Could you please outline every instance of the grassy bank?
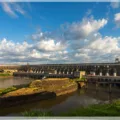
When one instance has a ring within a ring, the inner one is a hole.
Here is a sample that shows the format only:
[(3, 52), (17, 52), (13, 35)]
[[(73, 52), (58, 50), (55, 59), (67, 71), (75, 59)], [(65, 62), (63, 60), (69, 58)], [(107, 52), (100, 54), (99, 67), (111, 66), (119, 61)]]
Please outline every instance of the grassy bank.
[(69, 93), (70, 92), (75, 91), (77, 89), (77, 85), (76, 82), (73, 81), (67, 78), (48, 78), (50, 79), (46, 79), (42, 81), (40, 80), (36, 80), (31, 82), (30, 84), (23, 87), (22, 88), (18, 86), (19, 87), (15, 86), (16, 87), (18, 88), (14, 91), (9, 92), (3, 95), (3, 97), (17, 96), (24, 95), (32, 94), (41, 92), (45, 91), (49, 92), (53, 92), (56, 93), (56, 97), (57, 96)]
[[(114, 101), (113, 103), (109, 104), (93, 105), (86, 107), (87, 108), (81, 107), (80, 108), (73, 110), (69, 111), (65, 113), (60, 113), (62, 114), (56, 115), (57, 116), (120, 116), (120, 100), (118, 101)], [(27, 111), (21, 114), (24, 116), (55, 116), (55, 115), (51, 112), (34, 111), (33, 111)]]
[(15, 85), (11, 87), (0, 89), (0, 96), (1, 96), (8, 93), (19, 89), (28, 87), (30, 85), (28, 84), (22, 84), (20, 85)]
[(0, 96), (1, 96), (8, 93), (16, 90), (18, 88), (14, 87), (8, 87), (10, 88), (0, 89)]
[(11, 77), (12, 77), (12, 74), (6, 73), (0, 73), (0, 78)]
[(9, 107), (11, 106), (15, 106), (20, 104), (24, 104), (28, 102), (31, 102), (41, 100), (45, 100), (49, 99), (54, 98), (57, 96), (63, 95), (66, 94), (73, 92), (77, 90), (77, 86), (76, 82), (73, 81), (68, 78), (63, 78), (59, 79), (55, 78), (49, 78), (51, 79), (47, 79), (40, 81), (42, 80), (37, 80), (33, 81), (29, 84), (28, 85), (14, 86), (13, 88), (9, 88), (1, 90), (0, 97), (0, 104), (1, 108)]
[(83, 82), (87, 80), (83, 77), (84, 78), (74, 78), (73, 80), (77, 82), (78, 81), (82, 81), (80, 82), (84, 81)]

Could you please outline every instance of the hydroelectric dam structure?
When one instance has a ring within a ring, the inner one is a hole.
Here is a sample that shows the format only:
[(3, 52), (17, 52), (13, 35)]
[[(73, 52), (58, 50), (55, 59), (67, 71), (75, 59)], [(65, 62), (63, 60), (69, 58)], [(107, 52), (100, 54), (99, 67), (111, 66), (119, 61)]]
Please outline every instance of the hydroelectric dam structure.
[(80, 63), (78, 64), (46, 64), (32, 65), (26, 64), (28, 65), (22, 65), (18, 68), (18, 72), (13, 73), (14, 76), (20, 76), (35, 78), (41, 78), (45, 76), (46, 74), (49, 77), (66, 77), (73, 78), (77, 77), (77, 74), (76, 73), (80, 71), (85, 71), (86, 75), (90, 75), (91, 73), (96, 76), (120, 76), (120, 63)]

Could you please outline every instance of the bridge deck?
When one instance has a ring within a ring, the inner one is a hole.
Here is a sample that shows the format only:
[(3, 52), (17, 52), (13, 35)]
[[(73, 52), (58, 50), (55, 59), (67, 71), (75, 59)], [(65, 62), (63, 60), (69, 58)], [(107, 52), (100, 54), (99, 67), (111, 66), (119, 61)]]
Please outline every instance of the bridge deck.
[(97, 76), (86, 75), (85, 78), (89, 78), (98, 79), (119, 79), (120, 81), (120, 76), (103, 76), (95, 75)]

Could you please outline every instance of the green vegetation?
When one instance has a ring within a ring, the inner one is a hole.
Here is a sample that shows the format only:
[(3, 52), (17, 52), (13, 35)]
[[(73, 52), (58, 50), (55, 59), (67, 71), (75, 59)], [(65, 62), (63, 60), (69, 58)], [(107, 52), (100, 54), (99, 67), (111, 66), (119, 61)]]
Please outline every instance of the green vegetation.
[[(77, 90), (77, 86), (76, 82), (68, 78), (50, 78), (48, 80), (48, 78), (43, 81), (39, 80), (37, 80), (33, 81), (29, 84), (18, 85), (12, 86), (16, 88), (17, 89), (12, 91), (12, 90), (6, 92), (6, 94), (2, 92), (0, 95), (7, 96), (7, 97), (12, 96), (26, 95), (31, 94), (39, 93), (45, 91), (51, 92), (51, 91), (56, 93), (57, 97), (58, 96), (62, 94), (66, 94), (66, 92), (73, 92), (72, 91), (72, 90), (75, 91), (75, 87)], [(70, 87), (74, 87), (73, 88), (71, 91), (69, 91), (69, 88), (68, 90), (66, 89)], [(59, 82), (60, 84), (57, 83)]]
[(83, 77), (79, 80), (84, 81), (85, 81), (87, 80)]
[(7, 93), (17, 90), (21, 88), (26, 88), (30, 85), (28, 84), (23, 84), (21, 85), (15, 85), (11, 87), (7, 88), (0, 89), (0, 96), (1, 96)]
[(93, 105), (86, 108), (82, 107), (84, 108), (79, 108), (75, 110), (70, 111), (66, 113), (60, 114), (63, 116), (120, 116), (120, 102), (118, 103), (107, 104), (99, 105)]
[(50, 111), (46, 112), (48, 111), (30, 111), (28, 112), (26, 111), (21, 114), (24, 116), (30, 116), (28, 117), (32, 116), (36, 117), (41, 116), (54, 116), (54, 114)]
[(81, 78), (76, 78), (72, 80), (79, 81), (85, 81), (87, 80), (83, 77)]
[(14, 91), (18, 88), (15, 87), (11, 87), (4, 89), (0, 89), (0, 96), (9, 92)]
[(7, 73), (0, 73), (0, 76), (11, 76), (11, 74)]
[(29, 84), (22, 84), (18, 85), (14, 85), (12, 86), (18, 89), (22, 88), (26, 88), (29, 87)]
[[(118, 101), (114, 101), (113, 103), (109, 104), (93, 105), (86, 107), (87, 108), (82, 107), (65, 113), (62, 113), (56, 116), (120, 116), (120, 100)], [(22, 115), (27, 116), (55, 116), (52, 112), (48, 112), (36, 111), (29, 111), (31, 112), (27, 111), (29, 112), (25, 111), (27, 112), (22, 113)]]

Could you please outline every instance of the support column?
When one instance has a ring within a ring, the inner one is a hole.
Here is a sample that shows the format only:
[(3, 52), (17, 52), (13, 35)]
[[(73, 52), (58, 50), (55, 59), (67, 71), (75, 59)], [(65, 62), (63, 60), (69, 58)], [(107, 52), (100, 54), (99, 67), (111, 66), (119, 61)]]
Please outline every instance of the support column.
[(109, 83), (109, 93), (113, 92), (112, 91), (112, 85), (113, 84)]
[(98, 92), (98, 89), (99, 85), (98, 81), (96, 81), (96, 92)]
[(55, 70), (55, 74), (57, 74), (57, 70)]
[(109, 71), (107, 71), (106, 74), (106, 76), (109, 76)]
[(102, 71), (101, 69), (99, 75), (102, 76)]
[(92, 68), (90, 72), (90, 75), (91, 73), (94, 77), (96, 75), (95, 71), (97, 70), (94, 68)]
[(99, 75), (102, 76), (102, 72), (101, 71)]
[(96, 75), (94, 71), (92, 71), (89, 73), (95, 76)]
[(94, 70), (93, 73), (94, 77), (96, 74)]
[(117, 73), (116, 69), (114, 69), (113, 74), (113, 76), (117, 76)]
[(113, 76), (117, 76), (116, 71), (115, 73), (114, 71)]

